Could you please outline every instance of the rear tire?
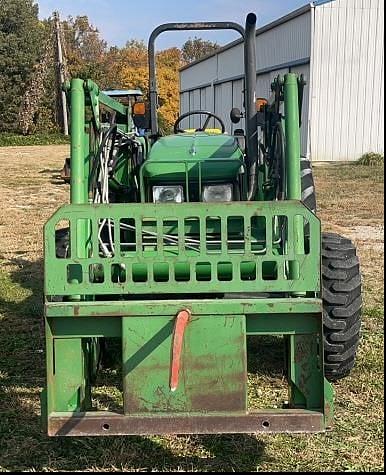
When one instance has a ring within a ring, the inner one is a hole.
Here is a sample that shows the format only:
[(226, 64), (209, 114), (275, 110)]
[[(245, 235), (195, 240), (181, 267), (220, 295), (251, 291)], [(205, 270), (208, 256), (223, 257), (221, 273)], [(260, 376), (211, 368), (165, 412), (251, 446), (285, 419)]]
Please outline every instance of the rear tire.
[(69, 253), (70, 241), (70, 229), (68, 228), (65, 228), (57, 230), (56, 231), (55, 235), (56, 239), (56, 257), (59, 258), (63, 259), (68, 257)]
[(324, 332), (325, 376), (331, 382), (337, 381), (346, 377), (350, 374), (354, 366), (360, 339), (362, 316), (362, 281), (359, 261), (354, 244), (350, 240), (335, 234), (323, 233), (322, 256), (323, 293), (324, 312), (323, 316)]
[(310, 160), (302, 156), (301, 161), (301, 174), (302, 196), (302, 201), (312, 212), (316, 214), (317, 210), (317, 205), (315, 185), (313, 174), (312, 165)]

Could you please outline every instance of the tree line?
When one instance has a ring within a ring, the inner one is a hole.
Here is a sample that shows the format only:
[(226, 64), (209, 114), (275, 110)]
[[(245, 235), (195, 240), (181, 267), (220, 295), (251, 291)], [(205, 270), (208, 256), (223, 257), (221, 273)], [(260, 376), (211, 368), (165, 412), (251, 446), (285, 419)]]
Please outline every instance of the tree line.
[[(38, 6), (34, 0), (0, 0), (0, 132), (21, 132), (31, 134), (37, 132), (58, 131), (60, 127), (60, 115), (58, 111), (58, 85), (57, 61), (53, 18), (39, 20)], [(87, 16), (76, 16), (63, 19), (60, 26), (68, 76), (94, 80), (103, 89), (141, 89), (146, 96), (148, 89), (147, 47), (144, 41), (130, 38), (124, 47), (109, 46), (102, 37), (97, 27), (91, 24)], [(216, 50), (219, 45), (196, 37), (190, 39), (180, 48), (169, 48), (157, 52), (157, 60), (160, 101), (160, 117), (166, 128), (170, 127), (178, 114), (179, 106), (179, 69), (184, 65), (200, 58)]]

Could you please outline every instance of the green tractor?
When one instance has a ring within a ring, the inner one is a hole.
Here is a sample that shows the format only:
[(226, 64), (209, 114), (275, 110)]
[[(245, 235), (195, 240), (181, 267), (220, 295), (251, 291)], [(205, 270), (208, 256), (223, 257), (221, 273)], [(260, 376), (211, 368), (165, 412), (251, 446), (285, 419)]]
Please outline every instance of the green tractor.
[[(245, 28), (235, 23), (165, 24), (154, 31), (149, 42), (149, 107), (140, 101), (128, 106), (103, 93), (91, 80), (74, 79), (66, 87), (71, 108), (71, 204), (61, 207), (45, 226), (45, 311), (47, 358), (47, 386), (41, 397), (43, 418), (49, 436), (241, 433), (313, 433), (328, 430), (333, 426), (333, 391), (331, 383), (348, 375), (353, 367), (360, 336), (362, 298), (359, 263), (353, 243), (339, 235), (323, 234), (316, 213), (315, 191), (310, 161), (301, 158), (299, 130), (304, 79), (292, 73), (273, 81), (270, 100), (256, 100), (256, 15), (248, 14)], [(245, 111), (230, 110), (233, 123), (245, 122), (245, 128), (232, 135), (227, 134), (222, 119), (208, 111), (194, 111), (177, 119), (173, 136), (161, 136), (157, 121), (158, 100), (155, 61), (155, 40), (164, 31), (230, 29), (238, 31), (245, 42)], [(281, 336), (285, 350), (284, 372), (288, 381), (288, 398), (282, 408), (254, 410), (248, 405), (248, 344), (250, 336)], [(119, 399), (96, 409), (94, 393), (99, 368), (107, 363), (117, 346)], [(192, 114), (203, 119), (199, 128), (183, 129), (184, 120)]]
[[(133, 105), (134, 103), (142, 98), (143, 94), (141, 90), (119, 90), (111, 89), (103, 92), (108, 96), (111, 97), (122, 104), (129, 106)], [(60, 173), (61, 179), (67, 184), (71, 183), (71, 162), (70, 158), (66, 158), (64, 165)], [(134, 123), (132, 131), (135, 132)]]

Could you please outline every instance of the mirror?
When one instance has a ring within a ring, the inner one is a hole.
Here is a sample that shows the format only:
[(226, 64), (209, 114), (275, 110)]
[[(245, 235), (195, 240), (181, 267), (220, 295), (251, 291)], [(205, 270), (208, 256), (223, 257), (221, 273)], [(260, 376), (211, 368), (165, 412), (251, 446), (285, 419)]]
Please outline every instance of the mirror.
[(237, 124), (238, 124), (243, 116), (239, 108), (233, 108), (230, 114), (230, 116), (232, 123)]

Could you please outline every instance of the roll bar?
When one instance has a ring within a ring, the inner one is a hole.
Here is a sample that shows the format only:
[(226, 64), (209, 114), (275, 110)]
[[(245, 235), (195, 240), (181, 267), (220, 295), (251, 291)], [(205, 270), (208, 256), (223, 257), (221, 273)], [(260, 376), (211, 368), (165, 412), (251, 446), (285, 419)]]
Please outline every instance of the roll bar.
[(231, 30), (237, 31), (241, 35), (244, 40), (245, 74), (245, 109), (247, 161), (249, 169), (252, 169), (253, 163), (256, 163), (258, 155), (256, 108), (255, 104), (256, 96), (256, 29), (257, 17), (253, 12), (247, 16), (245, 29), (237, 23), (229, 22), (220, 22), (178, 23), (170, 23), (162, 25), (155, 29), (151, 35), (149, 41), (148, 49), (149, 63), (149, 88), (150, 110), (150, 122), (151, 132), (154, 136), (158, 135), (158, 122), (157, 118), (158, 98), (158, 94), (156, 72), (156, 56), (155, 43), (157, 38), (163, 33), (169, 31), (178, 31)]

